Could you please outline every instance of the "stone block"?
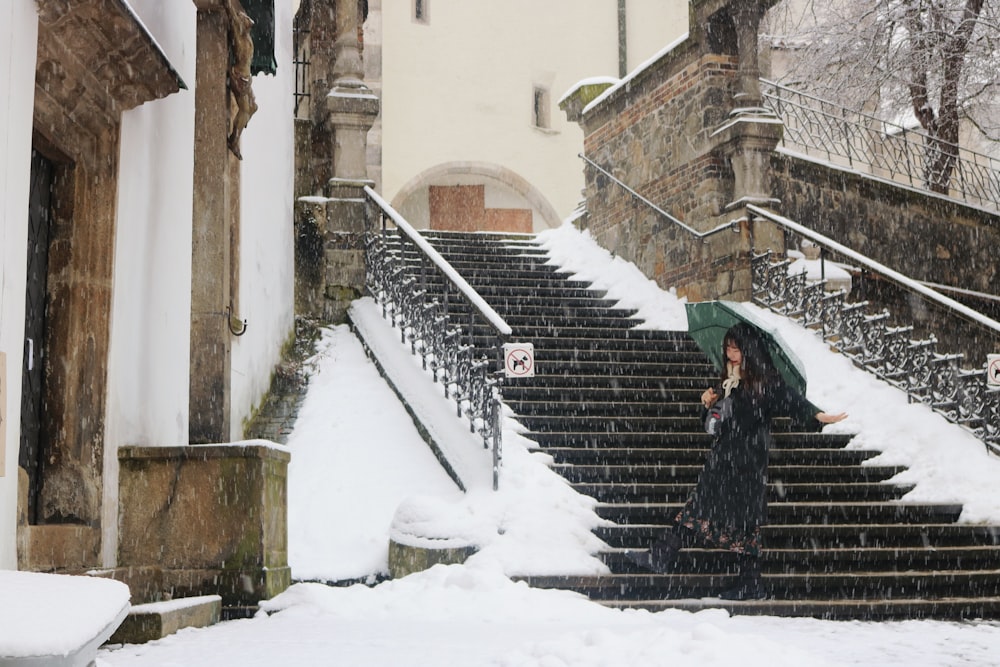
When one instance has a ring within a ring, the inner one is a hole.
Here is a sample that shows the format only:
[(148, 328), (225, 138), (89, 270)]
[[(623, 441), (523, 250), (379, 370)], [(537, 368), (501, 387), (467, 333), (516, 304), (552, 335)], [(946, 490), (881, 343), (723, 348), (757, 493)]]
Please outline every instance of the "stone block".
[(122, 623), (110, 638), (109, 643), (116, 644), (139, 644), (163, 638), (184, 628), (194, 628), (205, 627), (220, 622), (222, 607), (222, 599), (217, 594), (136, 605), (133, 605)]
[(226, 607), (251, 606), (280, 592), (290, 584), (290, 570), (287, 563), (287, 465), (290, 458), (288, 451), (264, 440), (226, 445), (205, 445), (170, 447), (124, 447), (119, 450), (120, 472), (119, 567), (162, 568), (164, 596), (220, 594)]
[(463, 563), (476, 552), (476, 548), (472, 546), (445, 547), (439, 548), (411, 546), (390, 540), (388, 561), (391, 578), (400, 578), (416, 572), (420, 572), (438, 564), (450, 565)]
[(18, 528), (20, 546), (19, 565), (26, 569), (41, 571), (83, 571), (100, 566), (101, 535), (98, 529), (82, 525), (68, 524), (51, 524), (49, 525), (25, 525)]

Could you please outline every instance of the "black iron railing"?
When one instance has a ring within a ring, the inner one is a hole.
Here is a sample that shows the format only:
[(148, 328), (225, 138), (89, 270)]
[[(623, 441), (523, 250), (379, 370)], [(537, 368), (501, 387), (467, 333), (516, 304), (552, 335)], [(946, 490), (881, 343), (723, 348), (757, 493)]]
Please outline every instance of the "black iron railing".
[(296, 25), (293, 32), (293, 38), (294, 58), (293, 62), (295, 75), (294, 102), (294, 118), (309, 117), (307, 108), (304, 116), (300, 116), (300, 104), (307, 103), (310, 96), (310, 30), (298, 27), (298, 17), (296, 17)]
[[(366, 286), (389, 322), (399, 329), (402, 342), (410, 345), (412, 352), (420, 357), (423, 365), (444, 388), (445, 396), (455, 401), (458, 416), (468, 419), (471, 431), (480, 435), (486, 448), (493, 448), (493, 488), (497, 490), (502, 459), (501, 384), (502, 345), (512, 334), (511, 328), (427, 241), (423, 236), (370, 187), (365, 187), (368, 202), (365, 241)], [(477, 343), (475, 331), (485, 326), (489, 343)]]
[[(792, 318), (815, 330), (858, 366), (905, 391), (911, 399), (928, 405), (954, 423), (961, 425), (981, 439), (992, 453), (1000, 454), (1000, 389), (988, 388), (986, 368), (969, 369), (963, 367), (964, 355), (960, 353), (942, 354), (937, 352), (938, 341), (933, 335), (921, 340), (914, 340), (912, 326), (898, 327), (891, 324), (891, 315), (887, 310), (871, 313), (867, 301), (848, 303), (846, 290), (828, 291), (824, 281), (808, 281), (805, 273), (789, 275), (789, 260), (773, 261), (771, 251), (752, 255), (752, 299), (755, 303)], [(838, 260), (863, 269), (948, 313), (951, 318), (961, 320), (967, 326), (984, 333), (983, 339), (995, 339), (1000, 332), (1000, 323), (985, 316), (844, 246), (799, 224), (765, 209), (752, 205), (746, 207), (754, 224), (764, 221), (777, 225), (787, 232), (808, 240), (823, 250), (820, 261)]]
[[(828, 101), (761, 78), (762, 93), (766, 104), (782, 121), (784, 128), (782, 143), (784, 148), (848, 167), (892, 182), (943, 194), (975, 206), (996, 210), (1000, 205), (1000, 160), (930, 137), (924, 132), (912, 129), (865, 114), (853, 111)], [(941, 167), (946, 162), (951, 168), (950, 173), (943, 173)]]

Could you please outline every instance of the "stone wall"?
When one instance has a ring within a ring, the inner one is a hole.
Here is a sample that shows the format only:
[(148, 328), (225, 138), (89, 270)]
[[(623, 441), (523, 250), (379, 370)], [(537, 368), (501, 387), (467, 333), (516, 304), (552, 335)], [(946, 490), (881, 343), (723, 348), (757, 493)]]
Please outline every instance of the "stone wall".
[(1000, 246), (1000, 218), (995, 214), (940, 197), (871, 179), (852, 171), (842, 170), (775, 152), (771, 160), (775, 198), (780, 200), (781, 214), (914, 279), (1000, 295), (1000, 264), (997, 260), (997, 250)]
[[(864, 175), (776, 152), (771, 158), (774, 192), (781, 214), (912, 279), (992, 295), (1000, 295), (1000, 266), (996, 260), (996, 250), (1000, 245), (1000, 216), (935, 195), (868, 178)], [(938, 341), (938, 351), (965, 355), (964, 367), (978, 368), (988, 353), (1000, 352), (1000, 336), (876, 275), (863, 275), (856, 283), (849, 300), (872, 302), (870, 312), (886, 309), (892, 314), (892, 326), (914, 326), (913, 339), (924, 339), (934, 334)], [(943, 294), (993, 319), (1000, 317), (1000, 300), (941, 289)], [(795, 239), (788, 239), (788, 245), (795, 246)]]
[[(727, 205), (736, 199), (731, 165), (724, 144), (712, 131), (725, 123), (732, 109), (732, 92), (737, 67), (735, 56), (710, 53), (695, 57), (692, 47), (681, 46), (615, 93), (614, 99), (583, 116), (586, 156), (612, 173), (615, 177), (677, 219), (702, 232), (740, 217), (740, 212), (727, 211)], [(586, 169), (587, 226), (598, 243), (633, 263), (664, 287), (679, 286), (679, 292), (693, 300), (723, 297), (738, 299), (749, 298), (748, 237), (745, 226), (701, 240), (632, 196), (606, 176), (591, 167)]]
[[(668, 51), (584, 107), (583, 97), (594, 92), (583, 85), (560, 103), (583, 127), (585, 156), (612, 175), (613, 179), (588, 163), (586, 174), (587, 225), (597, 242), (635, 264), (663, 287), (676, 287), (679, 294), (693, 301), (720, 298), (747, 300), (750, 295), (749, 257), (751, 241), (745, 213), (745, 204), (769, 205), (773, 201), (768, 180), (767, 157), (780, 140), (781, 123), (761, 106), (756, 59), (758, 21), (771, 0), (749, 0), (738, 3), (721, 0), (691, 0), (688, 35)], [(661, 213), (626, 190), (623, 184), (660, 209)], [(725, 225), (733, 230), (700, 237)]]

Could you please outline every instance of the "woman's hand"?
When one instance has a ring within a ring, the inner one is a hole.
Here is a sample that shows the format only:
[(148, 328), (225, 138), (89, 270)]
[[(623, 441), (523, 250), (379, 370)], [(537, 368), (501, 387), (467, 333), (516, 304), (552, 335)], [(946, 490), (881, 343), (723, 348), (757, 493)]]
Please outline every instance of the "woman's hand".
[(831, 414), (820, 412), (814, 417), (820, 422), (824, 424), (830, 424), (839, 422), (848, 417), (847, 413)]
[(702, 404), (705, 408), (709, 408), (719, 399), (718, 395), (713, 388), (709, 388), (702, 394), (701, 399)]

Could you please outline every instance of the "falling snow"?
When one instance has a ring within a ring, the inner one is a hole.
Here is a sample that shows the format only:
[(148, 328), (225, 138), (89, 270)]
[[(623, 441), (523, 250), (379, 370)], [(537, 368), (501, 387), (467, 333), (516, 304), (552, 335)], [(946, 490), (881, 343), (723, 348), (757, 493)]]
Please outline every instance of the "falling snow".
[[(462, 496), (440, 468), (347, 327), (328, 330), (316, 357), (312, 386), (289, 444), (294, 454), (289, 474), (290, 560), (295, 578), (336, 579), (383, 575), (389, 536), (404, 540), (403, 533), (448, 535), (483, 546), (465, 565), (444, 566), (373, 586), (334, 587), (301, 582), (265, 604), (258, 617), (185, 631), (145, 646), (109, 647), (100, 653), (99, 664), (108, 667), (156, 665), (408, 665), (588, 666), (723, 665), (979, 665), (1000, 665), (1000, 623), (919, 621), (876, 623), (761, 617), (731, 617), (723, 610), (646, 612), (610, 610), (571, 592), (532, 589), (509, 578), (511, 574), (550, 570), (556, 552), (568, 571), (600, 571), (589, 530), (597, 520), (587, 499), (578, 497), (545, 468), (545, 457), (527, 454), (515, 424), (508, 422), (504, 437), (507, 449), (501, 492), (474, 489)], [(905, 463), (911, 468), (896, 481), (917, 484), (906, 500), (961, 501), (966, 505), (961, 520), (1000, 522), (1000, 500), (995, 492), (1000, 466), (971, 435), (859, 370), (829, 349), (811, 333), (775, 318), (783, 336), (806, 365), (811, 400), (852, 416), (827, 430), (859, 433), (852, 446), (877, 448), (886, 452), (869, 463)], [(553, 256), (629, 307), (638, 307), (653, 327), (684, 328), (683, 303), (567, 225), (542, 235)], [(435, 393), (438, 389), (418, 373), (411, 377), (415, 390)]]

